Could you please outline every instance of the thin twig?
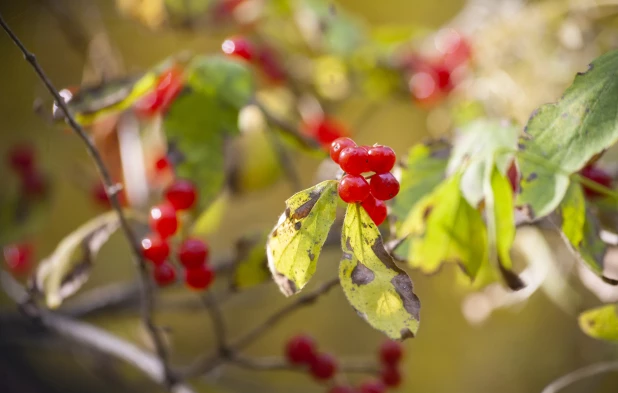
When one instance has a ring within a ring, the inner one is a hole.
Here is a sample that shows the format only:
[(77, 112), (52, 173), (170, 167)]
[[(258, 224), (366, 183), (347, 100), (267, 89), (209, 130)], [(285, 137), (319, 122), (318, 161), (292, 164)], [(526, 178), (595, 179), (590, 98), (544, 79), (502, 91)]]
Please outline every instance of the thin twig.
[(290, 183), (293, 193), (295, 193), (301, 190), (301, 183), (299, 174), (295, 165), (289, 154), (285, 149), (278, 137), (273, 131), (273, 130), (269, 128), (268, 136), (271, 143), (275, 150), (279, 164), (283, 169), (285, 175)]
[(212, 292), (208, 292), (200, 297), (208, 312), (213, 325), (213, 328), (217, 344), (218, 353), (222, 356), (226, 356), (228, 349), (226, 335), (226, 326), (224, 317), (217, 300)]
[[(233, 364), (246, 369), (261, 371), (289, 371), (306, 372), (305, 368), (290, 364), (286, 359), (276, 357), (252, 358), (241, 356), (235, 356), (229, 361)], [(341, 361), (338, 367), (339, 371), (347, 373), (372, 374), (378, 374), (379, 370), (377, 365), (369, 361)]]
[(603, 362), (584, 367), (569, 373), (557, 379), (546, 387), (541, 393), (557, 393), (563, 389), (583, 379), (609, 372), (614, 372), (618, 371), (618, 361), (613, 361), (611, 362)]
[(283, 132), (290, 136), (294, 139), (299, 143), (304, 146), (311, 149), (319, 149), (320, 147), (316, 141), (301, 134), (295, 126), (276, 116), (264, 105), (257, 100), (253, 100), (253, 102), (260, 110), (263, 114), (267, 121), (278, 128)]
[(104, 184), (113, 209), (117, 212), (121, 227), (131, 248), (140, 274), (142, 303), (142, 319), (154, 343), (157, 354), (162, 363), (168, 385), (173, 385), (173, 378), (167, 363), (167, 351), (160, 333), (153, 320), (154, 303), (153, 298), (153, 283), (149, 275), (147, 265), (140, 251), (140, 244), (123, 211), (117, 195), (119, 190), (114, 184), (103, 160), (90, 138), (72, 116), (65, 102), (59, 93), (38, 63), (34, 54), (29, 51), (10, 28), (0, 14), (0, 25), (23, 54), (26, 61), (30, 63), (36, 73), (63, 112), (66, 120), (77, 135), (81, 138), (94, 161)]

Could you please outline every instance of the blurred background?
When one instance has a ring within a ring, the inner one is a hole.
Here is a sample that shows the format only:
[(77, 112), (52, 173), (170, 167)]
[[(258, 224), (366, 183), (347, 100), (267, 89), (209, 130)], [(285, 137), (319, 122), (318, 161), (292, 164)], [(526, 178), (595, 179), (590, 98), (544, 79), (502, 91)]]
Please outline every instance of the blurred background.
[[(576, 313), (600, 302), (578, 282), (571, 289), (579, 300), (571, 307), (558, 307), (543, 290), (533, 293), (527, 301), (491, 313), (488, 318), (474, 319), (464, 307), (479, 307), (458, 284), (456, 268), (447, 267), (429, 278), (411, 270), (416, 292), (422, 302), (422, 322), (417, 338), (406, 341), (405, 380), (399, 391), (413, 393), (540, 392), (549, 382), (568, 372), (594, 362), (618, 358), (617, 347), (586, 337), (577, 326)], [(490, 14), (476, 13), (463, 0), (422, 1), (410, 0), (340, 0), (335, 5), (356, 16), (369, 26), (417, 26), (431, 32), (461, 16), (462, 29), (468, 29), (475, 54), (475, 77), (484, 79), (459, 88), (460, 104), (474, 98), (486, 103), (485, 111), (524, 123), (529, 113), (540, 104), (557, 99), (577, 71), (616, 42), (611, 34), (613, 24), (602, 16), (559, 11), (568, 0), (554, 2), (489, 2), (505, 6)], [(94, 50), (108, 51), (120, 73), (145, 71), (167, 57), (186, 49), (199, 53), (219, 52), (222, 40), (234, 29), (154, 29), (120, 12), (117, 2), (101, 0), (13, 1), (0, 1), (0, 13), (37, 58), (57, 87), (78, 86), (85, 80), (97, 81), (97, 74), (84, 69), (88, 61), (87, 51), (71, 32), (63, 17), (78, 22), (91, 38), (106, 37)], [(66, 235), (102, 210), (92, 199), (90, 189), (97, 175), (81, 141), (72, 133), (50, 123), (34, 109), (38, 101), (46, 114), (50, 114), (52, 100), (13, 44), (3, 33), (0, 37), (0, 155), (16, 143), (27, 141), (36, 145), (37, 159), (51, 179), (52, 198), (45, 207), (46, 215), (28, 235), (38, 259), (48, 255)], [(0, 392), (154, 392), (162, 389), (122, 362), (94, 353), (27, 324), (7, 319), (0, 326)], [(451, 107), (422, 108), (408, 99), (376, 100), (357, 95), (337, 107), (336, 117), (348, 125), (359, 144), (383, 143), (392, 147), (403, 157), (411, 146), (429, 136), (447, 136), (453, 124)], [(257, 355), (279, 355), (287, 338), (299, 332), (313, 333), (322, 348), (345, 358), (372, 359), (384, 337), (360, 319), (348, 305), (341, 290), (335, 289), (313, 306), (301, 310), (250, 347), (249, 353)], [(288, 182), (281, 180), (266, 188), (234, 195), (220, 228), (208, 238), (214, 256), (229, 257), (238, 238), (249, 231), (261, 231), (272, 227), (292, 190)], [(186, 364), (215, 345), (207, 315), (183, 288), (173, 288), (160, 294), (156, 321), (165, 328), (174, 364)], [(198, 392), (285, 393), (309, 393), (326, 391), (307, 376), (284, 372), (256, 372), (226, 367), (193, 382)], [(269, 282), (228, 300), (224, 306), (232, 338), (286, 302), (274, 284)], [(118, 233), (100, 251), (92, 275), (81, 292), (116, 282), (131, 282), (136, 276), (126, 241)], [(90, 314), (85, 320), (151, 350), (152, 346), (140, 324), (136, 306)], [(609, 374), (576, 384), (564, 392), (617, 392), (618, 375)], [(335, 246), (324, 250), (311, 288), (336, 274), (340, 251)], [(320, 161), (309, 155), (295, 157), (303, 188), (313, 185)], [(572, 264), (572, 257), (559, 246), (558, 238), (546, 235), (560, 263)], [(1, 312), (9, 315), (17, 310), (10, 299), (0, 295)], [(3, 166), (0, 177), (10, 182), (10, 175)], [(568, 45), (555, 49), (562, 39)]]

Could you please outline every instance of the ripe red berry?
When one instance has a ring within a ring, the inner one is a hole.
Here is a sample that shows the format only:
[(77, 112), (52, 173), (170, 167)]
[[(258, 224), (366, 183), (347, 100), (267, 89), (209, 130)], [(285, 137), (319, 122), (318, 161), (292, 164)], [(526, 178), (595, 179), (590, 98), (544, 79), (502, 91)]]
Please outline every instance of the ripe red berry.
[(172, 166), (169, 160), (166, 156), (164, 156), (156, 160), (155, 165), (155, 172), (157, 173), (161, 173), (170, 170)]
[(228, 38), (223, 42), (221, 47), (223, 52), (228, 55), (238, 57), (250, 61), (254, 58), (254, 53), (255, 51), (252, 44), (246, 39), (242, 37), (237, 37), (233, 38)]
[(141, 241), (142, 252), (145, 258), (157, 265), (163, 264), (168, 257), (170, 253), (170, 249), (168, 241), (166, 239), (162, 239), (159, 235), (155, 234), (150, 234)]
[(398, 368), (394, 366), (387, 366), (382, 369), (380, 377), (382, 382), (389, 387), (396, 387), (400, 385), (402, 380), (402, 376)]
[(517, 193), (519, 189), (519, 174), (515, 160), (513, 160), (507, 171), (507, 176), (512, 189), (513, 193)]
[(385, 386), (382, 382), (378, 381), (367, 381), (363, 383), (362, 383), (359, 388), (359, 393), (383, 393), (387, 390)]
[(387, 217), (387, 208), (383, 200), (378, 200), (370, 194), (369, 196), (362, 201), (361, 205), (365, 210), (368, 214), (376, 226), (380, 225), (384, 222)]
[(206, 263), (209, 252), (208, 245), (202, 240), (194, 238), (188, 238), (182, 243), (178, 252), (178, 256), (180, 263), (188, 269), (198, 268)]
[(403, 356), (403, 345), (396, 341), (388, 340), (383, 342), (380, 348), (379, 353), (381, 362), (386, 365), (395, 367), (394, 366), (398, 365), (401, 360)]
[(164, 239), (173, 235), (178, 230), (178, 220), (175, 207), (168, 203), (163, 203), (152, 208), (150, 212), (150, 225), (152, 229)]
[(390, 173), (386, 173), (382, 174), (376, 174), (371, 177), (370, 182), (371, 193), (376, 199), (383, 200), (389, 200), (395, 197), (399, 193), (400, 187), (399, 183), (395, 177)]
[[(330, 148), (336, 139), (343, 139), (348, 133), (346, 127), (333, 118), (325, 117), (317, 117), (307, 121), (303, 124), (302, 129), (303, 133), (318, 141), (324, 148)], [(348, 146), (347, 145), (338, 150), (339, 153), (343, 148), (357, 145), (353, 143)]]
[(47, 186), (48, 184), (44, 174), (35, 170), (34, 171), (26, 172), (22, 173), (22, 191), (24, 196), (37, 198), (45, 195), (47, 191)]
[(315, 341), (309, 335), (298, 335), (289, 339), (285, 348), (285, 354), (288, 362), (295, 365), (310, 364), (313, 362), (316, 357), (317, 350)]
[(356, 392), (354, 388), (350, 386), (340, 385), (336, 385), (331, 388), (328, 393), (354, 393)]
[(215, 274), (213, 270), (207, 265), (202, 265), (198, 267), (185, 270), (185, 282), (188, 287), (197, 290), (204, 290), (208, 288), (211, 284), (215, 278)]
[(437, 64), (432, 67), (432, 71), (435, 76), (435, 80), (437, 85), (437, 88), (441, 91), (447, 93), (453, 90), (454, 86), (451, 79), (451, 70), (443, 65)]
[(270, 48), (266, 47), (262, 47), (259, 52), (257, 56), (257, 61), (262, 71), (271, 82), (276, 83), (283, 82), (286, 78), (286, 74), (278, 57), (274, 50)]
[[(580, 171), (580, 175), (598, 184), (611, 189), (612, 183), (612, 178), (607, 172), (600, 168), (595, 166), (586, 166)], [(588, 187), (587, 188), (584, 184), (583, 189), (586, 197), (593, 199), (602, 196), (601, 193)]]
[(105, 207), (109, 207), (111, 206), (108, 195), (107, 195), (104, 184), (100, 182), (93, 185), (91, 191), (91, 195), (94, 202), (101, 206)]
[(353, 147), (357, 144), (351, 139), (346, 137), (341, 137), (336, 139), (331, 143), (330, 152), (330, 157), (335, 163), (339, 164), (339, 157), (342, 150), (348, 147)]
[(155, 266), (153, 273), (153, 276), (156, 283), (161, 287), (169, 285), (175, 282), (176, 278), (176, 273), (175, 269), (170, 263), (165, 262)]
[(34, 171), (35, 159), (35, 154), (32, 145), (24, 143), (12, 147), (8, 153), (8, 163), (12, 169), (19, 173), (28, 173)]
[(371, 171), (369, 164), (369, 156), (368, 151), (361, 147), (347, 147), (340, 152), (339, 158), (339, 162), (341, 169), (347, 173), (354, 175), (359, 175), (363, 173)]
[(166, 200), (177, 210), (184, 210), (192, 208), (195, 203), (197, 196), (197, 192), (195, 187), (192, 182), (182, 179), (176, 181), (171, 185), (168, 188), (165, 193)]
[(335, 359), (332, 355), (323, 353), (317, 355), (310, 364), (310, 372), (313, 377), (318, 380), (328, 380), (332, 378), (335, 374), (337, 370), (337, 363)]
[(368, 150), (369, 159), (369, 164), (370, 170), (376, 173), (380, 174), (390, 172), (394, 166), (396, 161), (396, 155), (394, 151), (389, 147), (380, 145), (375, 145)]
[(338, 186), (338, 193), (340, 197), (344, 202), (349, 203), (361, 202), (369, 196), (370, 190), (370, 186), (365, 179), (361, 176), (348, 174), (343, 177), (340, 182)]
[(31, 266), (33, 250), (32, 245), (28, 243), (23, 243), (17, 244), (8, 245), (3, 248), (3, 252), (6, 263), (10, 271), (16, 274), (23, 274), (28, 272)]

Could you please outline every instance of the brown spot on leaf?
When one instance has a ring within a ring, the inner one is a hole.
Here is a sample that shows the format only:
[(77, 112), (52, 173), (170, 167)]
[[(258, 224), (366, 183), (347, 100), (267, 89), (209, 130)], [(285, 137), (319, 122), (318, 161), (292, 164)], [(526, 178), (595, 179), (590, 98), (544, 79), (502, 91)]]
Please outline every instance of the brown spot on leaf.
[(402, 341), (409, 338), (414, 338), (415, 336), (413, 332), (410, 330), (405, 328), (400, 331), (401, 338), (401, 342)]
[(357, 262), (357, 263), (353, 270), (351, 274), (351, 279), (353, 284), (358, 285), (366, 285), (370, 283), (374, 280), (375, 276), (374, 272), (372, 271), (363, 264), (361, 262)]
[(307, 252), (308, 252), (308, 256), (311, 261), (313, 261), (315, 257), (315, 254), (313, 254), (311, 249), (308, 249)]
[(429, 205), (424, 209), (423, 216), (423, 220), (427, 220), (433, 209), (433, 206)]
[(304, 204), (300, 206), (292, 213), (286, 208), (286, 216), (291, 219), (298, 220), (302, 219), (308, 216), (315, 205), (321, 196), (321, 192), (316, 191), (312, 191), (309, 196), (309, 198)]
[(592, 319), (591, 319), (587, 321), (587, 324), (589, 328), (594, 328), (596, 324), (596, 321)]
[(526, 179), (527, 182), (530, 182), (538, 178), (538, 174), (534, 172), (532, 172)]
[(398, 273), (405, 273), (395, 264), (393, 259), (389, 253), (386, 250), (383, 244), (382, 238), (379, 236), (371, 247), (373, 252), (388, 269), (393, 270)]
[(416, 320), (420, 320), (420, 309), (421, 305), (419, 299), (413, 291), (413, 284), (409, 276), (405, 272), (394, 276), (391, 282), (402, 301), (405, 310)]
[(505, 268), (502, 264), (500, 259), (498, 265), (501, 274), (504, 280), (507, 285), (511, 290), (516, 291), (523, 289), (526, 285), (520, 277), (514, 272)]
[(602, 280), (606, 283), (614, 286), (618, 285), (618, 280), (604, 276), (601, 276)]
[(295, 230), (297, 231), (301, 229), (302, 225), (301, 221), (297, 221), (294, 225)]

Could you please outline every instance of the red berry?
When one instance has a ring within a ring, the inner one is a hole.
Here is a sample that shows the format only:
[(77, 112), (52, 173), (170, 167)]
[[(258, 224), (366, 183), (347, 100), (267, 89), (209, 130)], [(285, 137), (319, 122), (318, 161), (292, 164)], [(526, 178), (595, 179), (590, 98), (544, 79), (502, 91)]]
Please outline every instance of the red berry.
[(210, 286), (213, 281), (215, 277), (215, 273), (208, 265), (202, 265), (198, 267), (185, 270), (185, 282), (188, 287), (197, 290), (205, 290)]
[(519, 174), (515, 160), (513, 160), (507, 171), (507, 176), (512, 189), (513, 193), (517, 193), (519, 189)]
[(357, 145), (352, 139), (345, 137), (341, 137), (336, 139), (331, 143), (330, 152), (330, 156), (333, 161), (338, 164), (339, 162), (339, 157), (342, 150), (348, 147), (353, 147)]
[(370, 182), (371, 193), (376, 199), (383, 200), (389, 200), (395, 197), (399, 193), (400, 187), (399, 183), (395, 177), (390, 173), (386, 173), (382, 174), (376, 174), (371, 177)]
[(252, 44), (246, 39), (242, 37), (238, 37), (234, 38), (229, 38), (225, 40), (222, 44), (222, 51), (227, 55), (239, 57), (248, 61), (252, 60), (254, 56), (254, 49)]
[(318, 354), (313, 360), (310, 364), (310, 372), (312, 376), (316, 379), (321, 380), (328, 380), (332, 378), (335, 374), (337, 370), (337, 363), (335, 359), (332, 355), (323, 353), (325, 354)]
[(34, 170), (35, 159), (35, 155), (34, 150), (32, 145), (24, 143), (19, 145), (13, 146), (8, 153), (8, 162), (11, 168), (19, 173), (28, 173)]
[(380, 376), (382, 381), (386, 386), (391, 387), (396, 387), (400, 385), (402, 380), (402, 376), (398, 368), (393, 366), (388, 366), (383, 368)]
[(383, 200), (378, 200), (370, 194), (369, 196), (362, 201), (361, 205), (365, 210), (368, 214), (376, 226), (380, 225), (384, 222), (387, 217), (387, 208)]
[(197, 192), (193, 183), (187, 180), (180, 179), (176, 181), (171, 185), (168, 188), (165, 193), (166, 200), (177, 210), (184, 210), (192, 208), (195, 203), (197, 196)]
[(98, 204), (102, 206), (107, 207), (111, 206), (108, 195), (107, 195), (104, 184), (103, 184), (99, 182), (94, 185), (91, 190), (91, 195), (94, 201)]
[(155, 266), (153, 273), (153, 276), (156, 283), (161, 287), (169, 285), (175, 282), (176, 278), (176, 273), (175, 269), (170, 263), (165, 262)]
[[(324, 148), (330, 148), (336, 139), (343, 139), (348, 133), (346, 127), (334, 119), (327, 117), (317, 117), (317, 118), (307, 121), (303, 124), (302, 131), (307, 135), (318, 141)], [(356, 144), (352, 142), (351, 144), (344, 146), (337, 151), (340, 152), (343, 148), (356, 146)]]
[(349, 386), (341, 385), (336, 385), (331, 388), (328, 393), (355, 393), (355, 389)]
[(362, 147), (348, 147), (340, 151), (339, 162), (341, 169), (347, 173), (354, 175), (359, 175), (363, 173), (371, 171), (369, 164), (369, 152)]
[[(586, 166), (580, 171), (580, 175), (598, 184), (611, 189), (612, 183), (612, 178), (607, 172), (600, 168), (595, 166)], [(593, 199), (603, 195), (597, 191), (587, 187), (584, 184), (583, 189), (586, 197)]]
[(395, 367), (394, 366), (398, 365), (401, 360), (403, 356), (403, 345), (396, 341), (389, 340), (382, 343), (379, 352), (381, 362), (386, 365)]
[(150, 234), (141, 241), (142, 252), (145, 258), (151, 261), (156, 265), (163, 264), (168, 257), (170, 253), (170, 248), (168, 243), (166, 239), (162, 239), (159, 235), (154, 234)]
[(433, 65), (432, 70), (435, 75), (435, 79), (438, 89), (443, 92), (447, 93), (453, 90), (453, 86), (451, 78), (451, 73), (450, 69), (446, 68), (445, 66), (439, 65)]
[(160, 158), (155, 162), (155, 172), (157, 173), (161, 173), (171, 169), (172, 166), (169, 160), (166, 156), (164, 156)]
[(188, 238), (182, 243), (178, 252), (178, 257), (182, 265), (189, 269), (197, 268), (205, 264), (207, 260), (209, 252), (208, 245), (202, 240), (194, 238)]
[(32, 262), (32, 256), (33, 252), (32, 245), (27, 243), (8, 245), (3, 248), (4, 257), (10, 271), (17, 274), (22, 274), (27, 273), (31, 266)]
[(168, 203), (163, 203), (152, 208), (150, 212), (150, 227), (163, 238), (167, 238), (173, 235), (178, 230), (178, 220), (175, 207)]
[(370, 170), (376, 173), (380, 174), (390, 172), (394, 166), (396, 161), (396, 155), (394, 151), (389, 147), (379, 145), (375, 145), (368, 150), (369, 160), (369, 164)]
[(352, 175), (345, 175), (341, 180), (338, 186), (338, 193), (340, 197), (344, 202), (349, 203), (361, 202), (362, 201), (369, 196), (370, 191), (370, 187), (366, 180), (362, 176)]
[(309, 335), (298, 335), (289, 339), (286, 345), (285, 352), (286, 357), (289, 363), (296, 365), (311, 364), (316, 357), (316, 353), (317, 353), (315, 341)]
[(367, 381), (363, 383), (362, 383), (360, 387), (359, 388), (359, 393), (383, 393), (387, 390), (385, 386), (382, 382), (378, 381)]
[(268, 78), (272, 82), (276, 83), (284, 81), (286, 78), (286, 74), (276, 54), (272, 49), (267, 47), (263, 47), (258, 54), (257, 61), (262, 71)]
[(43, 197), (47, 190), (47, 180), (43, 174), (37, 171), (31, 171), (29, 172), (24, 172), (22, 178), (22, 191), (26, 197)]
[(182, 81), (182, 70), (174, 66), (159, 75), (155, 89), (142, 97), (134, 104), (134, 110), (138, 116), (145, 117), (150, 117), (156, 114), (166, 112), (170, 105), (180, 92), (183, 86)]

